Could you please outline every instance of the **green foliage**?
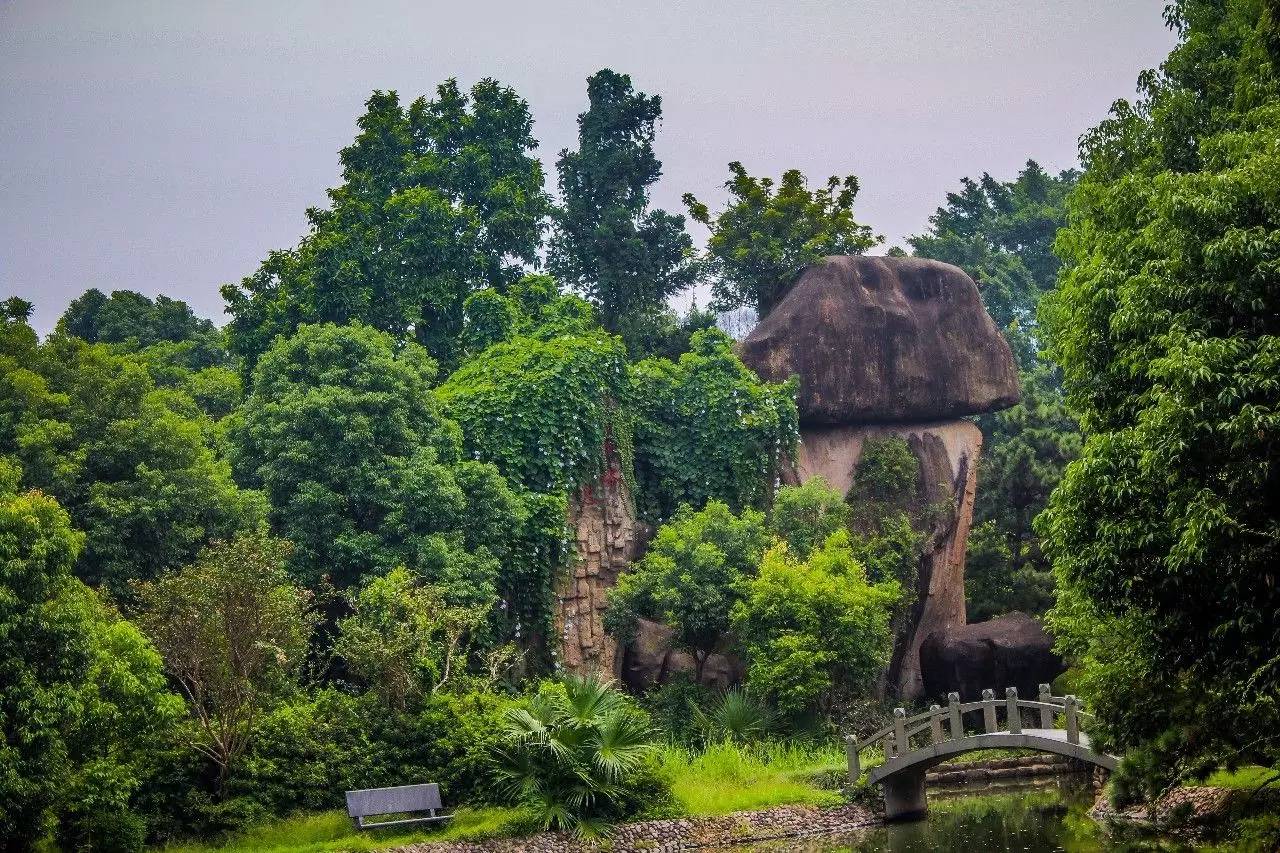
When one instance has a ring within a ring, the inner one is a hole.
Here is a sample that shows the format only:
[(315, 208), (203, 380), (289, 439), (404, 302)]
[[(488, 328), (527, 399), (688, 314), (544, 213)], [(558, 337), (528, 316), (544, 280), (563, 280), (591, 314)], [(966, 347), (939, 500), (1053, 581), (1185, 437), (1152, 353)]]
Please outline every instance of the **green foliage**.
[(728, 689), (713, 699), (706, 710), (696, 704), (690, 703), (689, 707), (702, 742), (709, 744), (732, 742), (742, 744), (752, 744), (764, 740), (773, 722), (772, 712), (763, 701), (740, 687)]
[(290, 336), (302, 323), (363, 322), (400, 340), (415, 339), (440, 363), (452, 368), (460, 356), (464, 300), (473, 292), (491, 285), (503, 290), (520, 276), (524, 264), (535, 265), (548, 204), (527, 104), (510, 89), (486, 78), (464, 93), (453, 79), (438, 85), (435, 99), (420, 98), (403, 108), (395, 92), (375, 91), (367, 102), (355, 142), (342, 150), (343, 185), (329, 191), (330, 206), (307, 211), (312, 231), (295, 249), (272, 252), (253, 275), (222, 289), (232, 320), (228, 328), (230, 345), (250, 369), (278, 335)]
[(1043, 367), (1022, 375), (1022, 399), (1018, 406), (981, 418), (985, 446), (979, 469), (980, 486), (975, 503), (975, 527), (970, 537), (966, 565), (966, 589), (969, 618), (974, 622), (1017, 610), (1042, 615), (1052, 603), (1053, 580), (1051, 568), (1032, 523), (1046, 505), (1067, 464), (1078, 455), (1081, 441), (1077, 425), (1066, 409), (1060, 390), (1049, 370)]
[(41, 344), (26, 322), (0, 322), (0, 451), (21, 461), (24, 487), (40, 488), (58, 499), (87, 538), (77, 565), (77, 574), (89, 583), (105, 583), (119, 593), (130, 579), (148, 578), (191, 559), (207, 541), (260, 525), (266, 509), (261, 495), (235, 487), (228, 464), (216, 454), (213, 424), (185, 391), (157, 388), (144, 361), (135, 355), (113, 352), (108, 346), (57, 335)]
[(104, 605), (94, 592), (73, 579), (71, 570), (84, 537), (71, 528), (69, 515), (52, 499), (36, 491), (14, 494), (19, 472), (13, 464), (0, 461), (0, 634), (4, 639), (0, 662), (0, 835), (17, 849), (26, 848), (53, 828), (59, 841), (70, 847), (128, 851), (141, 848), (146, 831), (145, 819), (137, 810), (136, 792), (157, 765), (158, 745), (181, 711), (181, 701), (168, 692), (158, 657), (135, 628)]
[[(471, 596), (485, 599), (492, 594), (498, 561), (509, 562), (515, 582), (501, 586), (499, 593), (510, 594), (532, 574), (547, 574), (545, 563), (559, 555), (550, 543), (560, 541), (560, 528), (548, 531), (547, 509), (539, 501), (526, 501), (488, 464), (462, 459), (460, 427), (443, 416), (430, 389), (435, 367), (422, 348), (410, 343), (397, 350), (390, 336), (366, 326), (303, 326), (294, 337), (280, 340), (263, 358), (255, 372), (254, 387), (233, 433), (238, 466), (250, 481), (261, 484), (271, 498), (273, 525), (297, 546), (291, 564), (296, 577), (313, 586), (327, 575), (340, 589), (406, 564), (429, 580), (456, 583), (472, 589)], [(530, 603), (545, 606), (544, 596)]]
[[(493, 463), (503, 475), (533, 490), (562, 494), (604, 473), (610, 444), (623, 452), (629, 449), (631, 430), (626, 404), (631, 400), (625, 349), (617, 338), (599, 331), (547, 337), (521, 337), (493, 346), (469, 360), (435, 392), (444, 411), (461, 425), (465, 453), (475, 459)], [(622, 470), (629, 470), (632, 464), (629, 453), (621, 458)]]
[(91, 343), (129, 343), (136, 347), (146, 347), (163, 342), (178, 343), (217, 334), (210, 320), (197, 318), (185, 302), (160, 295), (154, 301), (142, 294), (126, 290), (113, 291), (109, 297), (93, 287), (73, 301), (58, 322), (58, 331)]
[(850, 519), (850, 509), (844, 498), (821, 477), (816, 477), (799, 486), (791, 486), (780, 489), (775, 497), (770, 516), (770, 529), (786, 543), (790, 552), (800, 560), (806, 560), (814, 549), (822, 545), (832, 533), (846, 528)]
[[(1140, 77), (1141, 102), (1115, 104), (1110, 117), (1082, 138), (1085, 173), (1071, 199), (1071, 219), (1056, 245), (1066, 261), (1061, 287), (1040, 306), (1052, 357), (1062, 366), (1067, 398), (1086, 435), (1080, 459), (1069, 465), (1039, 526), (1055, 568), (1061, 597), (1052, 622), (1065, 651), (1084, 659), (1086, 694), (1113, 744), (1148, 758), (1131, 762), (1143, 791), (1153, 792), (1216, 759), (1273, 765), (1280, 756), (1279, 585), (1274, 581), (1280, 546), (1276, 494), (1280, 458), (1274, 438), (1280, 406), (1280, 310), (1274, 280), (1280, 229), (1274, 202), (1280, 165), (1274, 139), (1280, 130), (1280, 85), (1276, 72), (1277, 21), (1266, 3), (1184, 0), (1167, 11), (1181, 41), (1160, 69)], [(1110, 692), (1119, 680), (1099, 646), (1127, 649), (1129, 689)]]
[(838, 530), (804, 561), (794, 558), (783, 543), (766, 551), (757, 576), (744, 581), (742, 599), (733, 606), (732, 628), (743, 644), (749, 666), (748, 685), (773, 699), (781, 712), (795, 716), (819, 705), (836, 686), (855, 692), (868, 690), (888, 662), (892, 644), (889, 618), (902, 593), (896, 581), (869, 584), (864, 568), (855, 559), (847, 530)]
[(403, 713), (407, 705), (456, 682), (466, 675), (473, 658), (483, 651), (489, 677), (494, 679), (514, 662), (514, 649), (508, 646), (489, 650), (483, 649), (488, 618), (496, 596), (491, 582), (487, 596), (473, 603), (457, 604), (455, 589), (420, 584), (403, 566), (369, 582), (351, 599), (352, 615), (340, 620), (334, 652), (344, 660), (349, 671), (391, 708)]
[(15, 494), (10, 490), (17, 480), (17, 468), (6, 463), (4, 473), (7, 487), (0, 497), (0, 638), (0, 684), (0, 731), (0, 836), (24, 847), (43, 836), (62, 787), (74, 768), (64, 731), (74, 723), (77, 688), (83, 680), (91, 655), (89, 635), (66, 608), (56, 606), (59, 598), (72, 587), (72, 568), (84, 537), (72, 529), (69, 516), (53, 499), (38, 492)]
[(450, 805), (495, 802), (499, 793), (491, 778), (490, 758), (499, 741), (502, 718), (511, 701), (489, 693), (437, 694), (428, 698), (411, 713), (391, 713), (376, 695), (352, 696), (330, 688), (317, 691), (313, 696), (280, 704), (258, 722), (252, 743), (229, 787), (233, 793), (256, 800), (273, 814), (286, 814), (297, 809), (324, 809), (340, 807), (344, 790), (402, 784), (407, 779), (429, 779), (440, 784), (444, 801)]
[(60, 785), (56, 837), (63, 849), (140, 850), (147, 834), (149, 816), (141, 806), (139, 793), (159, 771), (168, 745), (185, 710), (181, 698), (170, 692), (160, 656), (134, 625), (123, 619), (88, 588), (74, 582), (57, 603), (68, 620), (83, 627), (89, 637), (89, 662), (76, 697), (76, 718), (65, 734), (68, 752), (75, 762), (71, 773)]
[(549, 266), (556, 276), (579, 291), (595, 306), (605, 329), (622, 335), (634, 352), (643, 352), (634, 345), (644, 326), (664, 309), (667, 298), (694, 284), (697, 272), (692, 262), (692, 242), (685, 230), (684, 217), (649, 208), (649, 187), (661, 176), (661, 165), (652, 150), (656, 126), (661, 116), (661, 98), (633, 91), (630, 77), (605, 68), (587, 79), (589, 110), (579, 115), (578, 151), (561, 151), (557, 166), (562, 204), (554, 213), (554, 230), (549, 247)]
[(646, 555), (618, 580), (608, 597), (609, 607), (605, 619), (606, 628), (621, 640), (631, 639), (638, 617), (653, 619), (676, 628), (675, 642), (693, 655), (697, 668), (695, 679), (700, 679), (703, 665), (729, 626), (730, 613), (738, 597), (739, 583), (754, 571), (769, 541), (762, 513), (748, 509), (736, 517), (723, 502), (711, 501), (698, 513), (685, 505), (658, 531)]
[(204, 550), (196, 563), (135, 587), (139, 604), (138, 623), (162, 655), (167, 669), (185, 695), (195, 724), (190, 728), (191, 746), (216, 765), (220, 792), (251, 741), (256, 723), (276, 699), (295, 686), (316, 619), (311, 607), (312, 594), (292, 584), (285, 569), (291, 545), (260, 533), (217, 543)]
[(883, 241), (870, 228), (854, 221), (851, 210), (860, 186), (855, 176), (829, 178), (824, 188), (811, 191), (801, 171), (792, 169), (784, 173), (775, 193), (773, 179), (750, 177), (740, 162), (729, 163), (732, 176), (725, 184), (731, 197), (726, 209), (717, 216), (712, 216), (707, 206), (688, 193), (683, 198), (692, 218), (712, 231), (708, 243), (708, 260), (713, 277), (713, 291), (720, 309), (746, 305), (755, 307), (761, 319), (771, 311), (801, 269), (829, 255), (859, 254)]
[(648, 765), (654, 750), (648, 717), (612, 686), (594, 677), (569, 679), (544, 684), (533, 698), (505, 714), (502, 745), (496, 752), (496, 773), (504, 781), (510, 798), (533, 809), (544, 828), (571, 829), (582, 835), (599, 835), (611, 822), (627, 817), (665, 797), (665, 785), (656, 779)]
[(637, 411), (635, 431), (638, 512), (642, 517), (659, 520), (670, 516), (680, 504), (702, 506), (712, 499), (724, 501), (735, 509), (766, 506), (781, 470), (790, 461), (799, 437), (794, 382), (772, 385), (760, 381), (733, 353), (731, 339), (715, 328), (694, 333), (690, 350), (676, 362), (653, 357), (634, 366), (632, 395)]
[(691, 815), (720, 815), (790, 804), (829, 806), (841, 803), (840, 795), (819, 788), (810, 781), (815, 775), (841, 768), (845, 762), (843, 748), (827, 743), (815, 744), (789, 741), (759, 743), (747, 745), (730, 742), (717, 743), (697, 752), (678, 747), (666, 747), (660, 752), (662, 772), (672, 780), (672, 792), (683, 813)]

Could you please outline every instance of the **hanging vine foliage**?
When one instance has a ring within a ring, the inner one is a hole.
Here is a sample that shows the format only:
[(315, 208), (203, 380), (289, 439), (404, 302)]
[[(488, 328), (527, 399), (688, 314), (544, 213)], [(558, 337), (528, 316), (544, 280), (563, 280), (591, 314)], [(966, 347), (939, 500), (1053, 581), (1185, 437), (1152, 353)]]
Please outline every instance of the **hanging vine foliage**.
[(653, 521), (670, 517), (681, 503), (701, 508), (711, 499), (723, 500), (735, 510), (766, 505), (776, 490), (782, 468), (792, 461), (799, 436), (795, 380), (776, 385), (763, 382), (734, 355), (731, 339), (718, 329), (707, 329), (694, 334), (690, 351), (675, 362), (657, 357), (634, 365), (632, 394), (637, 410), (635, 434), (639, 514)]

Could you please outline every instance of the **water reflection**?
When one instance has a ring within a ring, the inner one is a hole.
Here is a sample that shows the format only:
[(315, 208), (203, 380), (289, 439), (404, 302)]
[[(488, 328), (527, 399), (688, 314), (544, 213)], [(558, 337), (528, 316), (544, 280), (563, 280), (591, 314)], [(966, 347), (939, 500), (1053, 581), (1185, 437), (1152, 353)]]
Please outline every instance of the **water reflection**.
[(952, 850), (979, 853), (991, 851), (1017, 851), (1021, 853), (1092, 853), (1139, 850), (1181, 851), (1193, 848), (1166, 842), (1146, 842), (1140, 846), (1109, 838), (1086, 814), (1094, 796), (1087, 776), (1067, 776), (1033, 785), (975, 786), (929, 789), (930, 813), (926, 820), (874, 828), (852, 836), (788, 841), (737, 848), (741, 851), (806, 851), (810, 853), (870, 853), (877, 850), (898, 853), (930, 853)]

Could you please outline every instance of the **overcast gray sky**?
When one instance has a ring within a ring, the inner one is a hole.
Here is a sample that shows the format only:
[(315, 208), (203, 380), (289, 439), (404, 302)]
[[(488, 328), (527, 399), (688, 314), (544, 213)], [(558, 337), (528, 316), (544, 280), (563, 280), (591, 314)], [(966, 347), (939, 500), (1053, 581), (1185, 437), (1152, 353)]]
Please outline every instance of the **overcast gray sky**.
[(665, 169), (654, 202), (675, 211), (685, 190), (719, 203), (730, 160), (741, 160), (754, 175), (798, 167), (812, 178), (855, 173), (863, 183), (856, 215), (895, 243), (925, 227), (927, 218), (964, 175), (1011, 177), (1029, 156), (1054, 170), (1075, 165), (1077, 138), (1119, 97), (1131, 97), (1138, 71), (1158, 64), (1174, 42), (1160, 20), (1164, 0), (709, 0), (606, 0), (507, 2), (192, 0), (0, 0), (0, 296), (16, 294), (36, 302), (36, 328), (48, 330), (73, 296), (92, 286), (182, 297), (203, 314), (221, 320), (220, 284), (248, 275), (268, 250), (293, 245), (305, 230), (304, 214), (338, 178), (336, 151), (351, 140), (363, 102), (374, 88), (396, 89), (408, 100), (453, 75), (467, 86), (488, 75), (514, 87), (531, 105), (552, 185), (556, 152), (575, 141), (575, 117), (585, 106), (585, 77), (604, 66), (631, 74), (639, 90), (662, 95), (665, 114), (657, 145)]

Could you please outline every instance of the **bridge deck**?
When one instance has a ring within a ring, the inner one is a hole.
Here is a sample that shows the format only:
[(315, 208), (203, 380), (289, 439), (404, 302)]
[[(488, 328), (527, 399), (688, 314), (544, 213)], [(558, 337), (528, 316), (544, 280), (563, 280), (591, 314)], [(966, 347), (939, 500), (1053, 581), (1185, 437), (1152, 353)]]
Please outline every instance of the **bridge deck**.
[(909, 769), (926, 769), (958, 754), (991, 748), (1026, 749), (1062, 755), (1114, 770), (1118, 761), (1114, 757), (1093, 751), (1087, 735), (1080, 733), (1078, 744), (1068, 743), (1066, 730), (1026, 728), (1017, 734), (1005, 731), (970, 735), (959, 739), (940, 741), (889, 759), (871, 771), (868, 777), (869, 783), (881, 782), (887, 777)]

